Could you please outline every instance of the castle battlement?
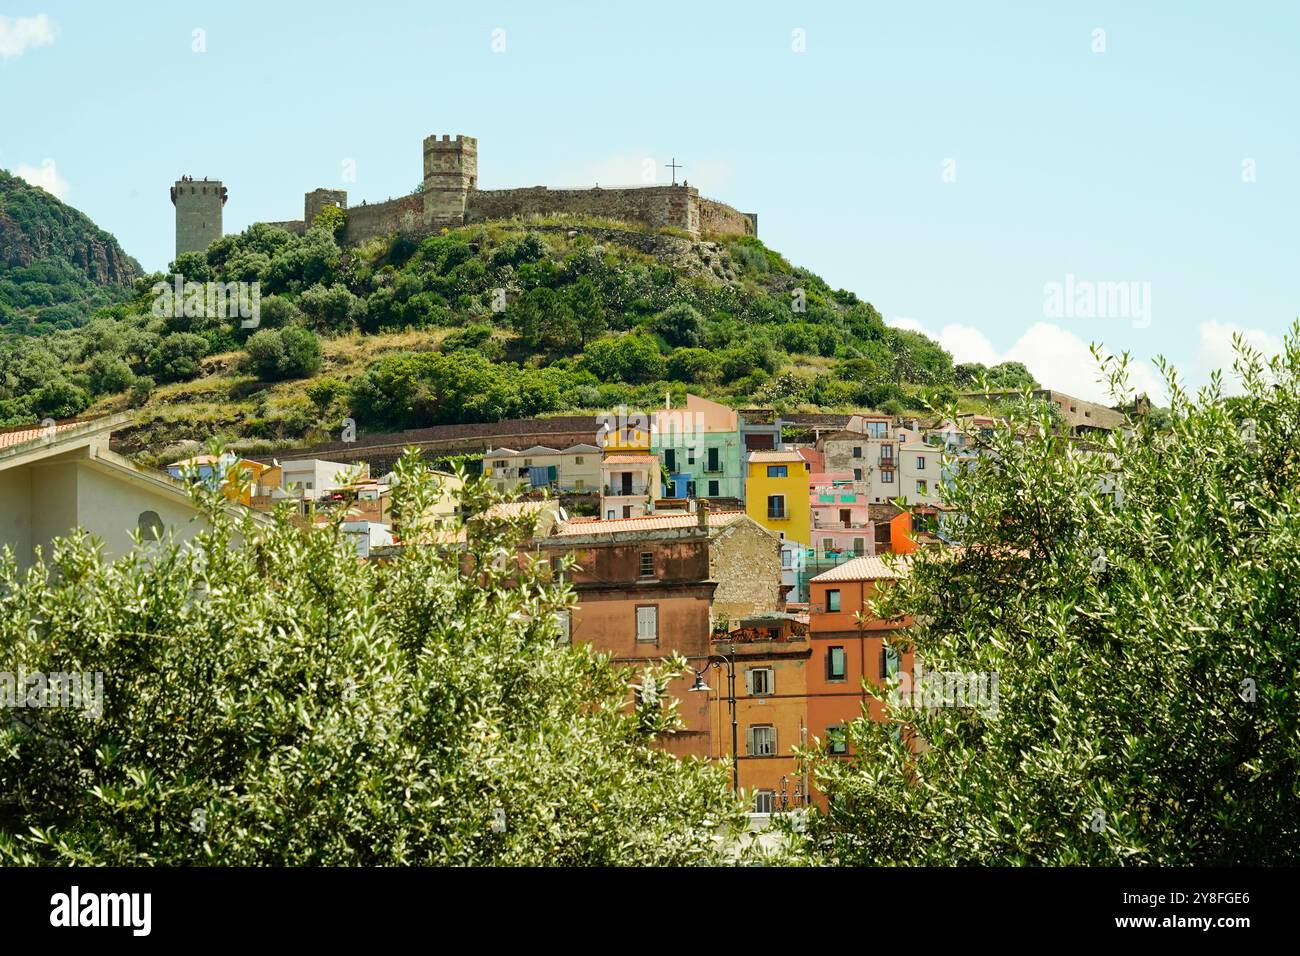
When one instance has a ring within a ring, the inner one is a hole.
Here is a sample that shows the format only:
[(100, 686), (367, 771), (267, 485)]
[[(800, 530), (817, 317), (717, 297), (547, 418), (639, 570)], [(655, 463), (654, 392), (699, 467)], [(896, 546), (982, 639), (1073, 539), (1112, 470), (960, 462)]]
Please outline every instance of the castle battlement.
[[(420, 192), (380, 203), (349, 206), (347, 191), (320, 188), (304, 195), (304, 220), (269, 223), (298, 234), (304, 233), (326, 205), (346, 210), (347, 224), (341, 240), (346, 246), (394, 233), (420, 235), (479, 222), (546, 216), (596, 217), (625, 221), (654, 228), (677, 228), (694, 235), (757, 235), (757, 214), (743, 213), (728, 205), (700, 196), (697, 188), (683, 184), (581, 189), (553, 189), (543, 186), (490, 190), (477, 188), (477, 137), (434, 133), (423, 140), (423, 180)], [(181, 249), (181, 204), (177, 205), (178, 253)]]

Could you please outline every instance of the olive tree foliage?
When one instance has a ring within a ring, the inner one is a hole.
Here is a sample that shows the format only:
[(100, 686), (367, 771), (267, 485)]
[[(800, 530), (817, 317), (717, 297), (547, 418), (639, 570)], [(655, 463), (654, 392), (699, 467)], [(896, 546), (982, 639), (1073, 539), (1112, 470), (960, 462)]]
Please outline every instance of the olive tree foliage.
[[(1009, 429), (994, 432), (976, 466), (959, 469), (946, 497), (962, 516), (949, 528), (961, 546), (917, 554), (908, 575), (880, 598), (873, 612), (912, 623), (893, 644), (912, 648), (929, 672), (998, 675), (996, 707), (926, 706), (963, 702), (925, 690), (918, 701), (895, 679), (874, 692), (886, 701), (887, 722), (856, 721), (847, 732), (855, 756), (841, 763), (814, 753), (818, 784), (829, 797), (829, 811), (811, 821), (809, 847), (833, 862), (879, 864), (1263, 864), (1293, 862), (1300, 854), (1300, 701), (1300, 329), (1295, 326), (1278, 357), (1267, 361), (1238, 341), (1236, 365), (1245, 395), (1225, 399), (1220, 378), (1192, 396), (1162, 364), (1172, 401), (1169, 429), (1159, 430), (1139, 418), (1090, 449), (1054, 432), (1044, 411), (1022, 403)], [(1124, 394), (1127, 358), (1097, 355), (1115, 393)]]
[[(589, 650), (557, 639), (556, 613), (573, 605), (573, 591), (543, 562), (514, 558), (523, 530), (517, 520), (474, 520), (461, 551), (441, 547), (456, 531), (434, 528), (419, 518), (441, 492), (414, 451), (397, 467), (398, 534), (405, 547), (388, 563), (361, 562), (335, 522), (322, 530), (297, 527), (282, 512), (269, 522), (234, 515), (220, 493), (196, 488), (204, 528), (184, 544), (166, 539), (110, 564), (83, 535), (58, 542), (50, 559), (21, 574), (10, 555), (0, 562), (0, 668), (33, 672), (103, 672), (103, 713), (97, 720), (76, 708), (14, 709), (0, 731), (0, 861), (24, 864), (221, 865), (554, 864), (634, 865), (709, 864), (735, 851), (728, 834), (744, 817), (728, 790), (727, 769), (669, 755), (658, 742), (679, 723), (666, 683), (683, 670), (681, 659), (632, 674)], [(469, 479), (462, 503), (471, 510), (491, 503), (492, 491)]]

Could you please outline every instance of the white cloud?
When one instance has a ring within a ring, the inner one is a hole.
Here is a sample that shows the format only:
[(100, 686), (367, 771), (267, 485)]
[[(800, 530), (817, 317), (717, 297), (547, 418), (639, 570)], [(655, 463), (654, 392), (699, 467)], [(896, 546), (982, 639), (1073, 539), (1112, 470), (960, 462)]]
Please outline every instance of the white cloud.
[[(981, 331), (972, 327), (953, 324), (943, 326), (938, 335), (930, 331), (921, 323), (911, 318), (897, 317), (886, 320), (888, 325), (920, 332), (929, 336), (951, 353), (955, 363), (976, 362), (989, 366), (1006, 361), (1022, 362), (1042, 385), (1090, 401), (1111, 405), (1114, 400), (1108, 393), (1108, 385), (1098, 380), (1099, 368), (1090, 351), (1088, 343), (1072, 332), (1050, 323), (1036, 322), (1005, 352), (1001, 354)], [(1162, 380), (1148, 363), (1136, 360), (1130, 364), (1129, 386), (1137, 392), (1144, 392), (1158, 405), (1165, 401), (1165, 392)]]
[(1230, 324), (1211, 321), (1202, 323), (1199, 327), (1199, 343), (1196, 355), (1193, 384), (1208, 383), (1211, 372), (1217, 369), (1223, 370), (1223, 391), (1227, 394), (1242, 394), (1241, 382), (1232, 370), (1236, 356), (1232, 341), (1234, 333), (1242, 333), (1248, 345), (1261, 352), (1266, 360), (1282, 351), (1283, 343), (1281, 338), (1259, 329), (1248, 329)]
[(57, 25), (44, 14), (34, 16), (15, 18), (0, 16), (0, 60), (22, 55), (28, 47), (48, 46), (54, 42), (58, 31)]
[(19, 164), (14, 171), (15, 175), (33, 185), (43, 189), (61, 200), (65, 199), (70, 191), (70, 184), (58, 174), (54, 160), (46, 158), (39, 167), (23, 164)]

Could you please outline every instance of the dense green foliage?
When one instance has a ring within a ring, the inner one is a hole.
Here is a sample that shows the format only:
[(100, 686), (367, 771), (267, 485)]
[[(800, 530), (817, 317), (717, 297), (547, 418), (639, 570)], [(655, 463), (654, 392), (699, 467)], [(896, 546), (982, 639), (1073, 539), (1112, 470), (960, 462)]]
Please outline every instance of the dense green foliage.
[[(996, 709), (890, 706), (890, 693), (878, 688), (894, 724), (859, 720), (848, 729), (855, 754), (850, 761), (819, 760), (818, 783), (831, 799), (830, 815), (814, 818), (810, 833), (815, 850), (836, 862), (880, 864), (1197, 864), (1292, 863), (1300, 852), (1300, 592), (1300, 324), (1269, 364), (1237, 342), (1246, 395), (1224, 399), (1218, 381), (1193, 397), (1166, 371), (1172, 397), (1166, 432), (1143, 420), (1108, 437), (1103, 453), (1084, 452), (1051, 431), (1045, 409), (1023, 402), (1013, 424), (1029, 431), (1025, 441), (998, 429), (985, 442), (994, 456), (958, 473), (948, 496), (958, 515), (947, 529), (964, 548), (918, 554), (907, 577), (888, 591), (874, 609), (885, 618), (915, 616), (897, 646), (911, 645), (929, 672), (998, 675)], [(1118, 395), (1122, 393), (1124, 360), (1106, 362)], [(913, 738), (921, 743), (915, 754), (901, 742)]]
[(113, 236), (95, 226), (87, 217), (40, 189), (0, 169), (0, 336), (15, 333), (41, 334), (80, 325), (96, 309), (122, 301), (131, 295), (130, 281), (142, 271), (137, 263), (125, 256)]
[[(384, 429), (656, 402), (667, 391), (693, 391), (717, 398), (792, 406), (922, 408), (922, 387), (952, 396), (957, 385), (950, 356), (923, 335), (887, 327), (874, 307), (790, 264), (752, 237), (729, 240), (703, 258), (702, 247), (669, 235), (615, 229), (503, 223), (459, 229), (419, 240), (404, 235), (343, 252), (336, 241), (337, 214), (299, 236), (262, 224), (215, 242), (206, 252), (180, 255), (171, 270), (189, 282), (260, 282), (260, 327), (251, 331), (230, 315), (188, 316), (155, 308), (154, 283), (172, 279), (158, 274), (138, 280), (134, 302), (102, 311), (84, 327), (41, 339), (0, 343), (0, 426), (35, 420), (31, 382), (65, 379), (89, 402), (116, 394), (144, 402), (155, 384), (186, 382), (206, 374), (245, 373), (266, 382), (314, 376), (322, 367), (298, 327), (328, 341), (331, 337), (411, 332), (426, 337), (406, 354), (377, 355), (368, 367), (346, 376), (347, 390), (328, 406), (304, 402), (280, 429), (333, 428), (349, 414), (365, 428)], [(207, 356), (243, 349), (244, 361), (206, 366)]]
[[(739, 851), (734, 828), (744, 821), (724, 768), (669, 754), (655, 742), (680, 724), (666, 683), (685, 666), (681, 659), (634, 673), (559, 638), (554, 615), (572, 605), (573, 593), (543, 560), (517, 567), (510, 559), (524, 530), (516, 521), (477, 519), (463, 554), (420, 543), (386, 563), (361, 563), (337, 527), (303, 530), (281, 515), (270, 525), (227, 517), (221, 495), (196, 489), (207, 527), (185, 544), (165, 539), (113, 564), (103, 563), (84, 537), (59, 542), (50, 561), (20, 575), (11, 558), (0, 561), (0, 652), (7, 668), (35, 673), (102, 672), (102, 714), (98, 719), (75, 707), (13, 709), (0, 729), (0, 860), (10, 863), (147, 865), (388, 864), (663, 865), (716, 863)], [(398, 512), (418, 516), (441, 493), (414, 452), (398, 465)], [(470, 482), (462, 504), (478, 510), (494, 500), (486, 486)], [(434, 529), (410, 519), (397, 529), (407, 542), (425, 542)]]

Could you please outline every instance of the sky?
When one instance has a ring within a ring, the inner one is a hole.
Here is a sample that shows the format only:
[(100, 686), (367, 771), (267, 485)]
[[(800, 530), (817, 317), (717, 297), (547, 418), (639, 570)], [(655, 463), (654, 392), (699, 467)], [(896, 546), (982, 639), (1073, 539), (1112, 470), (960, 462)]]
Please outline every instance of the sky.
[(318, 187), (348, 189), (350, 203), (405, 195), (421, 180), (421, 140), (432, 132), (478, 136), (480, 188), (642, 183), (647, 169), (666, 183), (671, 159), (702, 193), (758, 215), (760, 238), (793, 262), (873, 303), (892, 325), (926, 331), (962, 361), (1022, 360), (1043, 384), (1086, 398), (1106, 398), (1087, 344), (1134, 356), (1132, 385), (1160, 401), (1166, 395), (1153, 359), (1163, 355), (1193, 387), (1231, 363), (1234, 331), (1271, 353), (1300, 313), (1300, 57), (1300, 4), (1276, 2), (912, 3), (719, 2), (688, 4), (525, 2), (137, 2), (0, 2), (0, 166), (54, 192), (111, 232), (147, 269), (164, 269), (174, 252), (174, 214), (167, 189), (181, 174), (221, 179), (229, 189), (225, 232), (259, 221), (301, 218), (303, 193)]

